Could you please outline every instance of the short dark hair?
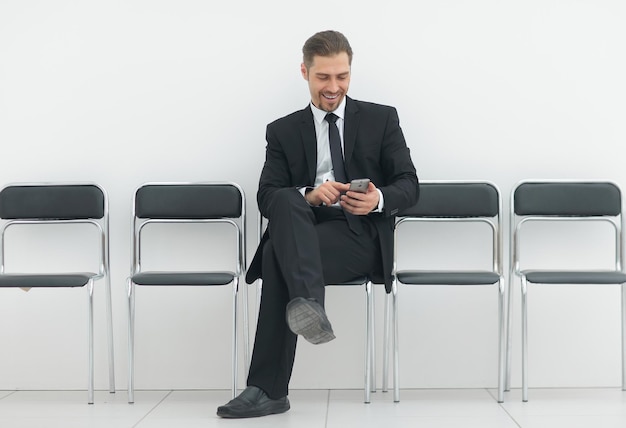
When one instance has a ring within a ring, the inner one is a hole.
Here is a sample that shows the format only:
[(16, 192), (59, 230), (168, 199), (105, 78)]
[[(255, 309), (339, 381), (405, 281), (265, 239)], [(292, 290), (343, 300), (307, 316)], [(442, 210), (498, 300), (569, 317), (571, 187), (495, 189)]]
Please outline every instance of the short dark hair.
[(302, 48), (303, 56), (303, 61), (307, 70), (312, 64), (315, 56), (331, 56), (339, 54), (343, 52), (347, 53), (349, 60), (349, 64), (351, 65), (353, 54), (352, 49), (346, 37), (338, 31), (329, 30), (316, 33), (307, 40)]

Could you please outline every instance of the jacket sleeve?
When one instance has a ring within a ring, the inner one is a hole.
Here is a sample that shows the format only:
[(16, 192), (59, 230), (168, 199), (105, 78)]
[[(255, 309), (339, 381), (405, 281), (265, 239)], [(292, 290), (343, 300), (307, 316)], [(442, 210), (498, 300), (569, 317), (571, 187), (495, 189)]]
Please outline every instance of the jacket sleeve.
[(410, 152), (401, 129), (397, 112), (392, 106), (388, 111), (381, 153), (381, 161), (382, 173), (385, 178), (384, 183), (380, 188), (384, 198), (384, 205), (383, 212), (385, 216), (393, 216), (402, 210), (416, 204), (419, 196), (418, 180), (415, 168), (410, 156)]
[(281, 188), (292, 187), (292, 180), (287, 156), (273, 128), (272, 124), (268, 124), (266, 131), (266, 139), (267, 143), (266, 150), (266, 157), (259, 181), (259, 189), (257, 193), (257, 201), (262, 215), (268, 218), (268, 212), (272, 202), (274, 193)]

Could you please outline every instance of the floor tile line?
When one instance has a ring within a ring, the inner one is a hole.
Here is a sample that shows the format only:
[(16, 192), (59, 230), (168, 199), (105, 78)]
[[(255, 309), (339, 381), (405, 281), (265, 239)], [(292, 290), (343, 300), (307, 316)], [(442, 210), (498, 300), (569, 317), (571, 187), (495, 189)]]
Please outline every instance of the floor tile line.
[(329, 419), (330, 402), (331, 396), (331, 391), (329, 388), (327, 391), (326, 410), (325, 418), (324, 423), (324, 427), (326, 428), (328, 427)]
[[(520, 424), (506, 408), (504, 405), (504, 402), (500, 403), (498, 403), (499, 406), (513, 422), (517, 427), (522, 428)], [(487, 387), (486, 389), (487, 393), (492, 396), (492, 397), (497, 403), (497, 399), (493, 393)]]
[(170, 396), (173, 392), (173, 390), (171, 390), (160, 400), (147, 412), (141, 417), (139, 421), (132, 426), (132, 428), (135, 428), (151, 414), (154, 410)]
[(8, 397), (9, 397), (17, 392), (17, 390), (11, 390), (13, 391), (6, 390), (4, 391), (0, 391), (1, 392), (8, 392), (8, 394), (4, 396), (0, 397), (0, 400), (4, 399)]
[[(494, 395), (489, 388), (484, 388), (484, 389), (488, 394), (489, 395), (495, 400), (497, 401), (497, 400)], [(501, 404), (500, 402), (499, 404)]]

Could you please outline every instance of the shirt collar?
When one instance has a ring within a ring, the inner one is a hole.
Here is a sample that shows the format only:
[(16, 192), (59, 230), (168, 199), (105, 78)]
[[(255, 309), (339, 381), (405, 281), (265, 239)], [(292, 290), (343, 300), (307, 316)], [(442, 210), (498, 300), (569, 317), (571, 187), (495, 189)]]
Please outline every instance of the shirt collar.
[[(328, 112), (322, 110), (313, 105), (312, 101), (310, 105), (316, 122), (319, 124), (323, 123), (324, 119)], [(336, 114), (339, 118), (343, 120), (345, 116), (346, 97), (344, 96), (343, 100), (337, 108), (332, 113)]]

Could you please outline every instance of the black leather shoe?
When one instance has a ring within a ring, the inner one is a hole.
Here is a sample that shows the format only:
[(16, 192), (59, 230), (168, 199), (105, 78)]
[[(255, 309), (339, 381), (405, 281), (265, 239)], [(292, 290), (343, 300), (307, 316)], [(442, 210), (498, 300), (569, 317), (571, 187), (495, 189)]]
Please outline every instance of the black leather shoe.
[(217, 410), (217, 415), (223, 418), (247, 418), (264, 416), (274, 414), (284, 413), (290, 409), (290, 404), (287, 397), (283, 397), (279, 399), (270, 399), (265, 392), (256, 386), (249, 386), (236, 397), (223, 406), (219, 406)]
[(292, 332), (301, 335), (308, 341), (313, 344), (320, 344), (328, 342), (336, 338), (331, 325), (322, 306), (316, 300), (299, 297), (291, 300), (287, 306), (287, 322)]

